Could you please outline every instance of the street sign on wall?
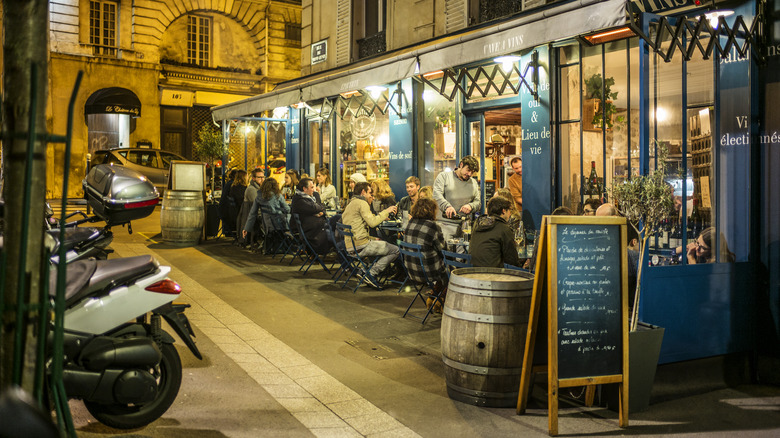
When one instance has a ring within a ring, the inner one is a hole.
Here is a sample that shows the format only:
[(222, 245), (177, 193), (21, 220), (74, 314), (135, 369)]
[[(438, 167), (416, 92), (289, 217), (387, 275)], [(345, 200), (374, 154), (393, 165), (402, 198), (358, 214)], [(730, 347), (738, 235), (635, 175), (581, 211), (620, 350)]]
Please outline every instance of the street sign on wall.
[(311, 45), (311, 63), (312, 65), (323, 62), (327, 60), (327, 40), (322, 40)]

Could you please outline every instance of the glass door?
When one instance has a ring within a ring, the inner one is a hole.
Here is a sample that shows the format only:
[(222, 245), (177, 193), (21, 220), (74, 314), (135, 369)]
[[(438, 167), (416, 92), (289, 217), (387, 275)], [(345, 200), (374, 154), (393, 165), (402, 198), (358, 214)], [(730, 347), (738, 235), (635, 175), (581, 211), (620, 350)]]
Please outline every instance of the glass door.
[(322, 167), (326, 167), (330, 168), (330, 160), (331, 156), (330, 149), (330, 135), (331, 137), (330, 121), (324, 119), (319, 118), (308, 120), (308, 148), (310, 152), (311, 161), (308, 170), (309, 176), (313, 177), (318, 169)]
[[(478, 176), (480, 182), (482, 206), (479, 210), (484, 211), (486, 188), (482, 182), (486, 181), (485, 176), (485, 122), (483, 113), (466, 116), (466, 121), (467, 129), (466, 134), (467, 136), (463, 153), (465, 155), (474, 155), (479, 159), (480, 165), (480, 170)], [(491, 194), (495, 191), (495, 187), (492, 187), (492, 190), (488, 190)]]

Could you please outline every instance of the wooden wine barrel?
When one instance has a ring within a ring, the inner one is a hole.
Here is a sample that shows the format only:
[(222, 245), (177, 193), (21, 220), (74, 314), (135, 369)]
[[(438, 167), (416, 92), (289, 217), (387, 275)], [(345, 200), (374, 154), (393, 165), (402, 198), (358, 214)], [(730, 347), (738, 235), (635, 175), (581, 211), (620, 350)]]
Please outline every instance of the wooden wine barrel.
[(166, 190), (163, 197), (160, 217), (163, 241), (177, 245), (188, 246), (198, 245), (205, 222), (204, 201), (201, 191)]
[(444, 306), (441, 330), (441, 346), (448, 394), (452, 399), (479, 406), (492, 407), (514, 407), (517, 403), (533, 283), (533, 275), (518, 271), (495, 268), (463, 268), (454, 270), (451, 275)]

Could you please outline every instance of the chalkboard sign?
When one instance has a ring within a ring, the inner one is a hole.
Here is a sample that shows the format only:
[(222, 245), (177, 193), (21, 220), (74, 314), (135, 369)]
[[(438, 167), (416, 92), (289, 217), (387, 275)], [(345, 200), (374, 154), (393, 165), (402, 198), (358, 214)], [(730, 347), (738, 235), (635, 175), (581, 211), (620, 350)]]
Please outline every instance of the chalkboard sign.
[[(551, 436), (558, 434), (558, 402), (559, 388), (587, 386), (586, 405), (592, 405), (596, 384), (618, 383), (621, 396), (618, 425), (625, 428), (628, 424), (628, 317), (626, 229), (626, 219), (621, 217), (543, 216), (540, 229), (534, 283), (517, 408), (518, 415), (525, 412), (533, 379), (532, 372), (546, 370), (548, 377), (548, 431)], [(546, 341), (548, 362), (541, 366), (534, 360), (535, 346)], [(546, 312), (542, 303), (547, 303)]]
[(486, 202), (492, 198), (496, 190), (496, 181), (494, 180), (486, 180), (485, 183), (485, 198)]
[(558, 374), (560, 379), (579, 377), (618, 374), (622, 373), (621, 358), (622, 354), (621, 295), (621, 255), (626, 250), (621, 244), (620, 227), (603, 225), (562, 225), (557, 225), (557, 279), (556, 283), (557, 295)]

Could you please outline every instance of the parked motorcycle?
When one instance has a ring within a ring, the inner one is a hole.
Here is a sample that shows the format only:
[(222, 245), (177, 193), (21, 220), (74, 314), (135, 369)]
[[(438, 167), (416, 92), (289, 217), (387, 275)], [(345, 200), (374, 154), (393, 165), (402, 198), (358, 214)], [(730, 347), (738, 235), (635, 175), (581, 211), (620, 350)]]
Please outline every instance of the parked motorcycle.
[[(162, 416), (176, 399), (182, 379), (182, 365), (171, 335), (161, 328), (161, 320), (165, 320), (198, 359), (202, 357), (192, 337), (194, 333), (184, 313), (187, 304), (172, 304), (181, 292), (180, 286), (167, 277), (171, 267), (161, 266), (151, 255), (110, 260), (81, 260), (69, 264), (65, 295), (63, 383), (68, 397), (82, 400), (88, 411), (101, 423), (120, 429), (132, 429), (145, 426)], [(52, 271), (52, 291), (57, 273)]]
[[(65, 245), (66, 253), (66, 263), (89, 258), (106, 259), (111, 250), (107, 248), (113, 239), (112, 226), (127, 225), (128, 232), (132, 233), (131, 221), (151, 215), (159, 201), (158, 193), (154, 185), (138, 172), (119, 166), (100, 164), (92, 167), (82, 184), (87, 201), (95, 213), (92, 217), (80, 211), (69, 214), (66, 220), (78, 215), (82, 218), (66, 223), (64, 234), (47, 201), (45, 205), (46, 232), (55, 239), (58, 245)], [(80, 227), (81, 224), (106, 222), (104, 227)], [(59, 262), (59, 252), (56, 246), (51, 259), (55, 264)]]
[[(106, 222), (106, 226), (95, 233), (83, 232), (84, 240), (72, 239), (76, 244), (68, 249), (65, 294), (63, 380), (67, 397), (82, 400), (89, 412), (101, 423), (120, 429), (131, 429), (145, 426), (164, 414), (176, 398), (182, 380), (182, 365), (171, 335), (161, 328), (164, 319), (198, 359), (202, 358), (192, 338), (194, 334), (184, 312), (189, 305), (172, 303), (181, 293), (180, 285), (167, 278), (171, 267), (161, 266), (151, 255), (108, 260), (84, 258), (89, 251), (104, 248), (112, 237), (109, 227), (124, 224), (150, 215), (158, 201), (157, 189), (142, 175), (120, 166), (99, 165), (92, 168), (83, 183), (85, 195), (97, 218)], [(78, 228), (66, 227), (68, 241)], [(54, 294), (56, 273), (53, 269), (50, 289)], [(70, 259), (71, 251), (83, 260)]]

